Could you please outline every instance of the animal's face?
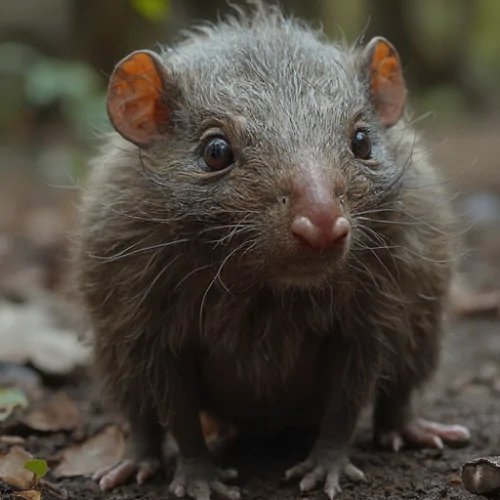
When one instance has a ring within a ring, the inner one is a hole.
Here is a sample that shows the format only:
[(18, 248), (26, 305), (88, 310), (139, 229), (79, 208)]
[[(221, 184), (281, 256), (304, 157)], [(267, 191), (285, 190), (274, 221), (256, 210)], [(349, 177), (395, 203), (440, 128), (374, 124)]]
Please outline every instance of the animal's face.
[[(229, 25), (192, 40), (162, 59), (149, 52), (134, 53), (119, 64), (112, 78), (108, 102), (111, 119), (120, 134), (144, 148), (144, 162), (157, 186), (162, 186), (176, 217), (184, 221), (178, 228), (236, 277), (239, 269), (261, 281), (278, 285), (317, 286), (346, 266), (349, 255), (362, 243), (360, 218), (395, 198), (402, 167), (394, 163), (386, 130), (397, 122), (403, 110), (405, 93), (397, 55), (387, 40), (375, 39), (363, 50), (350, 50), (320, 42), (310, 33), (284, 20), (272, 22), (256, 20), (254, 26)], [(161, 203), (159, 193), (154, 202)]]

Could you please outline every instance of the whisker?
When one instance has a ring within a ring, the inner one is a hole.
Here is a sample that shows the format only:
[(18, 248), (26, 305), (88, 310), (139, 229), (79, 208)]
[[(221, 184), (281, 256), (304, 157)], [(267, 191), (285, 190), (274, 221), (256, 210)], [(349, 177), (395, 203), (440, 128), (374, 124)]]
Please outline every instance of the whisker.
[(182, 283), (183, 283), (191, 276), (200, 271), (211, 267), (210, 265), (205, 265), (197, 268), (191, 271), (184, 276), (173, 289), (172, 294), (175, 293)]
[(221, 274), (223, 267), (232, 256), (241, 248), (249, 242), (246, 240), (233, 250), (222, 262), (216, 275), (216, 277), (226, 291), (226, 292), (231, 293), (230, 291), (223, 282), (221, 278)]
[[(234, 249), (222, 262), (216, 274), (212, 280), (207, 287), (206, 291), (205, 291), (200, 305), (199, 320), (199, 327), (200, 335), (203, 336), (203, 311), (206, 301), (209, 292), (212, 287), (220, 276), (223, 267), (232, 256), (242, 247), (248, 242), (244, 240), (244, 242)], [(230, 291), (223, 285), (226, 290), (230, 293)]]
[(142, 243), (156, 234), (157, 233), (149, 233), (143, 238), (133, 243), (132, 244), (116, 254), (108, 257), (98, 257), (91, 254), (89, 254), (90, 257), (104, 260), (118, 258), (125, 254), (127, 252), (141, 243)]
[[(400, 287), (398, 282), (389, 269), (379, 256), (375, 250), (384, 250), (390, 248), (386, 245), (378, 247), (371, 247), (360, 244), (362, 248), (371, 252), (386, 272), (388, 277), (393, 283), (398, 291), (401, 293)], [(393, 261), (395, 257), (390, 253)], [(397, 266), (395, 266), (395, 267), (397, 271)]]
[(96, 259), (110, 262), (114, 261), (136, 254), (156, 249), (163, 248), (171, 246), (189, 241), (188, 237), (174, 241), (158, 244), (143, 248), (138, 249), (131, 252), (125, 253), (121, 252), (113, 256), (100, 256), (89, 254), (92, 258), (96, 258)]
[(142, 303), (143, 303), (147, 296), (154, 286), (165, 272), (181, 257), (181, 255), (177, 255), (177, 256), (170, 260), (157, 275), (153, 281), (151, 283), (136, 306), (137, 309)]

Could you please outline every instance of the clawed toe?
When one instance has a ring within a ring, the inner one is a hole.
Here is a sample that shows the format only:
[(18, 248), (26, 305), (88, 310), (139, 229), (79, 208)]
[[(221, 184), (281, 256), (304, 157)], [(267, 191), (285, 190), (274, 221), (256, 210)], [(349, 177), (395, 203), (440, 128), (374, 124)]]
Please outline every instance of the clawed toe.
[(332, 500), (341, 492), (340, 483), (340, 477), (342, 473), (349, 479), (355, 482), (366, 481), (366, 477), (362, 471), (345, 458), (333, 461), (323, 460), (316, 460), (312, 457), (292, 467), (285, 472), (285, 479), (289, 480), (293, 478), (302, 478), (299, 485), (302, 493), (310, 491), (318, 485), (318, 483), (324, 482), (324, 491), (328, 497)]
[(470, 438), (470, 433), (466, 427), (459, 425), (446, 425), (421, 419), (416, 419), (407, 423), (400, 432), (394, 431), (385, 433), (381, 433), (378, 437), (378, 441), (381, 446), (385, 447), (397, 452), (405, 445), (423, 448), (427, 448), (444, 449), (444, 442), (463, 443), (467, 442)]
[(169, 487), (169, 491), (177, 497), (182, 497), (189, 496), (195, 500), (209, 500), (213, 491), (217, 494), (230, 500), (239, 500), (241, 497), (241, 490), (236, 486), (227, 486), (223, 481), (236, 478), (239, 475), (235, 469), (219, 469), (209, 463), (199, 463), (187, 464), (181, 462), (176, 472), (174, 479)]
[(307, 492), (311, 490), (316, 486), (318, 482), (324, 480), (325, 476), (325, 470), (323, 466), (319, 465), (315, 467), (310, 471), (306, 474), (300, 482), (300, 488), (301, 492)]
[(363, 471), (358, 468), (355, 466), (350, 462), (349, 462), (344, 465), (344, 469), (343, 471), (344, 473), (351, 481), (356, 482), (366, 482), (366, 477)]
[(325, 494), (327, 495), (330, 500), (332, 500), (342, 492), (339, 482), (339, 476), (340, 475), (336, 474), (331, 477), (329, 476), (326, 481), (324, 489)]
[(103, 491), (108, 491), (128, 481), (135, 475), (138, 484), (142, 484), (157, 472), (160, 465), (158, 461), (152, 459), (137, 461), (131, 459), (127, 459), (93, 473), (92, 479), (99, 482), (100, 489)]
[(288, 469), (285, 473), (285, 479), (288, 480), (295, 478), (302, 477), (310, 471), (311, 471), (314, 465), (312, 459), (307, 460), (302, 462)]

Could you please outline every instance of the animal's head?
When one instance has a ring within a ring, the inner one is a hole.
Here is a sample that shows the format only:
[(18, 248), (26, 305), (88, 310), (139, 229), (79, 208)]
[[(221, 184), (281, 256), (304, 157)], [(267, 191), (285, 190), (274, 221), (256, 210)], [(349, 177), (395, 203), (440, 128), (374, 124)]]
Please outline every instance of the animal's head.
[(178, 220), (183, 220), (178, 229), (220, 263), (252, 273), (256, 280), (278, 285), (319, 286), (339, 271), (361, 235), (355, 218), (394, 199), (401, 173), (389, 137), (390, 129), (401, 119), (405, 107), (406, 91), (399, 57), (393, 45), (381, 36), (357, 47), (330, 44), (315, 33), (273, 11), (251, 19), (231, 20), (190, 35), (183, 43), (158, 55), (149, 51), (136, 51), (118, 63), (110, 79), (107, 104), (112, 125), (124, 138), (138, 146), (141, 159), (154, 187), (156, 206), (164, 203)]

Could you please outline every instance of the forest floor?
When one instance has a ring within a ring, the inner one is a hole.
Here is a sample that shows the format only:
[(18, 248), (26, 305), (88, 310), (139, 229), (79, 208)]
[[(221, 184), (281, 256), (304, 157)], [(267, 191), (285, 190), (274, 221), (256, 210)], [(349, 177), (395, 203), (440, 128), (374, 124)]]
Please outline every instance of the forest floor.
[[(65, 271), (58, 259), (63, 234), (71, 225), (74, 194), (55, 195), (18, 176), (16, 183), (12, 178), (0, 182), (0, 389), (0, 405), (6, 388), (21, 388), (28, 398), (5, 419), (0, 412), (0, 477), (6, 466), (6, 454), (20, 454), (21, 458), (10, 463), (22, 465), (25, 451), (37, 458), (47, 460), (50, 470), (44, 479), (64, 490), (75, 500), (92, 499), (126, 500), (139, 499), (157, 500), (166, 498), (169, 474), (160, 474), (145, 486), (126, 485), (104, 495), (89, 477), (92, 470), (122, 453), (124, 440), (122, 429), (115, 425), (114, 418), (103, 409), (86, 369), (78, 366), (85, 363), (86, 355), (68, 340), (68, 331), (75, 331), (77, 322), (65, 315), (57, 320), (51, 319), (58, 302)], [(433, 450), (403, 450), (397, 454), (378, 450), (372, 444), (368, 412), (362, 420), (352, 452), (352, 461), (365, 472), (368, 482), (358, 485), (343, 481), (342, 500), (451, 499), (477, 498), (465, 491), (460, 481), (461, 464), (474, 457), (500, 453), (500, 316), (464, 317), (456, 314), (452, 320), (441, 369), (417, 406), (421, 415), (437, 421), (467, 425), (471, 432), (469, 446), (437, 452)], [(450, 177), (453, 190), (461, 190), (456, 206), (478, 222), (466, 235), (465, 244), (469, 252), (463, 263), (463, 270), (474, 289), (500, 286), (500, 160), (493, 154), (500, 133), (487, 127), (459, 130), (450, 135), (436, 155)], [(246, 491), (249, 499), (287, 499), (300, 497), (297, 484), (282, 484), (283, 470), (307, 454), (308, 436), (289, 435), (273, 442), (242, 443), (220, 456), (221, 463), (237, 467), (241, 477), (238, 482)], [(10, 486), (0, 481), (0, 500), (15, 498)], [(42, 499), (59, 498), (45, 488)], [(309, 494), (308, 498), (325, 498), (320, 490)], [(10, 236), (15, 231), (26, 238), (14, 241)], [(51, 328), (60, 334), (50, 339)], [(14, 331), (17, 341), (7, 336)], [(432, 137), (439, 140), (440, 131)], [(44, 342), (41, 328), (48, 339)]]

